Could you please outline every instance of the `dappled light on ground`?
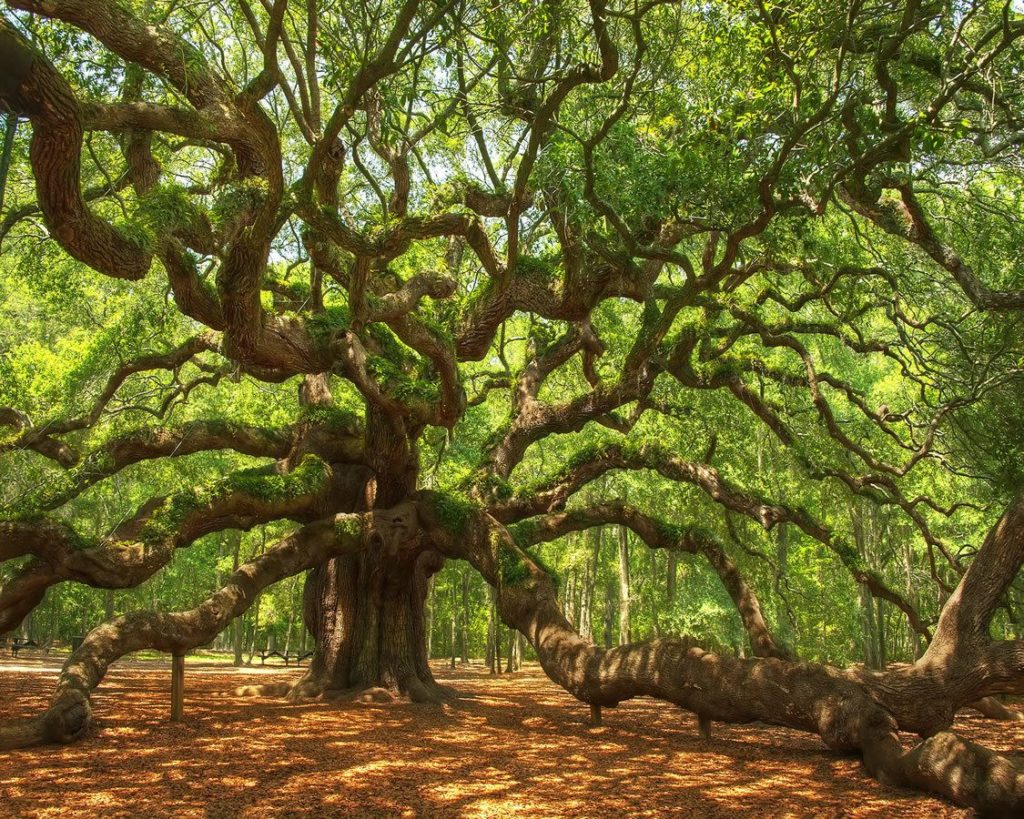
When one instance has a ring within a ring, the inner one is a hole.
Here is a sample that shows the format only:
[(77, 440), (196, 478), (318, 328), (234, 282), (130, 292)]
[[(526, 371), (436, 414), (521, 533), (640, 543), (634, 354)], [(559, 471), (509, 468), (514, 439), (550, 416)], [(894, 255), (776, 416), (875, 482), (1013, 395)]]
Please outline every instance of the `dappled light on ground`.
[[(700, 740), (695, 717), (661, 701), (636, 700), (605, 711), (602, 727), (588, 726), (589, 710), (549, 682), (535, 666), (512, 676), (491, 677), (480, 667), (434, 670), (440, 681), (456, 686), (464, 696), (452, 705), (321, 703), (291, 704), (275, 698), (241, 698), (232, 693), (240, 685), (294, 680), (301, 672), (284, 668), (241, 670), (189, 664), (186, 674), (185, 721), (169, 723), (169, 663), (123, 662), (115, 665), (92, 699), (100, 728), (73, 746), (0, 753), (0, 814), (44, 816), (149, 815), (258, 817), (267, 815), (476, 816), (540, 815), (551, 816), (667, 815), (680, 816), (967, 816), (968, 812), (927, 796), (885, 787), (864, 775), (858, 760), (831, 754), (816, 737), (777, 727), (715, 725), (711, 741)], [(44, 708), (59, 667), (59, 660), (0, 660), (0, 718), (28, 716)], [(967, 716), (956, 726), (967, 736), (1006, 753), (1024, 748), (1024, 727)]]

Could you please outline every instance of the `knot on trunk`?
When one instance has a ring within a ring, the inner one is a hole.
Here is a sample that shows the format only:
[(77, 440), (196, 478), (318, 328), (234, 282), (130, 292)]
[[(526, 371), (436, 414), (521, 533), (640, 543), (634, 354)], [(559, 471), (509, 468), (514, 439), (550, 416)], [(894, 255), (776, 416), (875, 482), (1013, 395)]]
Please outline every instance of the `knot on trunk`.
[(409, 501), (389, 509), (374, 511), (370, 542), (371, 546), (387, 556), (396, 556), (404, 551), (418, 550), (420, 530), (415, 505)]

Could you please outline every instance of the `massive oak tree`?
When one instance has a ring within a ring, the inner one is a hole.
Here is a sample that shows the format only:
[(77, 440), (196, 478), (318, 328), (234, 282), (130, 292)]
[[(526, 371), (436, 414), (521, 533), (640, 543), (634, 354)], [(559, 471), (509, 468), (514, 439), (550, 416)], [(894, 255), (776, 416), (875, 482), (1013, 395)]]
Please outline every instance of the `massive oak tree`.
[[(0, 241), (29, 298), (102, 276), (117, 281), (118, 305), (137, 298), (150, 317), (118, 335), (126, 318), (84, 298), (77, 306), (117, 351), (91, 362), (92, 375), (75, 396), (13, 395), (0, 411), (0, 450), (9, 476), (0, 523), (0, 634), (13, 631), (57, 583), (121, 590), (145, 583), (206, 534), (288, 522), (286, 533), (191, 610), (129, 613), (96, 626), (64, 665), (50, 709), (33, 721), (0, 725), (0, 747), (76, 740), (91, 726), (90, 693), (118, 657), (146, 647), (179, 654), (214, 639), (271, 584), (307, 571), (303, 606), (317, 653), (292, 698), (383, 688), (421, 702), (453, 696), (432, 679), (423, 633), (427, 582), (449, 560), (467, 561), (495, 590), (499, 615), (528, 639), (548, 676), (595, 710), (641, 694), (667, 699), (707, 720), (778, 723), (816, 733), (835, 750), (860, 753), (871, 775), (1001, 813), (1024, 807), (1024, 769), (948, 730), (959, 708), (1000, 709), (992, 695), (1024, 692), (1024, 643), (992, 637), (993, 618), (1016, 617), (1013, 584), (1024, 556), (1024, 506), (1012, 501), (1019, 472), (1020, 335), (1024, 20), (1014, 2), (682, 2), (581, 0), (491, 4), (464, 0), (223, 0), (201, 5), (161, 0), (8, 0), (0, 24), (0, 103), (6, 113)], [(753, 657), (705, 651), (699, 634), (601, 649), (580, 636), (562, 610), (556, 581), (533, 547), (614, 523), (649, 546), (705, 559), (734, 603)], [(820, 545), (857, 585), (896, 609), (927, 648), (915, 664), (878, 672), (803, 662), (778, 638), (720, 523), (741, 521)], [(887, 510), (906, 526), (929, 567), (928, 603), (872, 568), (825, 497)], [(108, 525), (85, 526), (82, 504), (163, 461), (217, 452), (240, 456), (196, 486), (172, 483)], [(616, 493), (614, 475), (648, 474), (674, 512), (668, 516)], [(775, 448), (779, 474), (748, 468), (755, 435)], [(981, 543), (960, 544), (962, 517), (991, 530)], [(231, 395), (244, 397), (243, 421), (230, 416)], [(7, 345), (27, 328), (2, 327)], [(907, 752), (900, 730), (922, 738)]]

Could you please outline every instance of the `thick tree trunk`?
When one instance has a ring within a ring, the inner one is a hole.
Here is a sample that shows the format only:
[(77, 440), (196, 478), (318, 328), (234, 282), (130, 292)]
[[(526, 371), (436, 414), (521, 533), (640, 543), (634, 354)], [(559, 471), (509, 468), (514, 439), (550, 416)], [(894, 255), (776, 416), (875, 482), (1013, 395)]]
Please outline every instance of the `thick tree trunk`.
[[(426, 604), (430, 578), (441, 568), (444, 559), (439, 552), (414, 546), (408, 549), (375, 548), (362, 553), (336, 557), (310, 571), (305, 582), (303, 606), (306, 626), (314, 640), (314, 655), (307, 673), (288, 693), (294, 699), (325, 695), (364, 695), (375, 698), (402, 696), (415, 701), (440, 701), (453, 693), (435, 683), (428, 665)], [(407, 510), (394, 516), (389, 513), (415, 491), (417, 476), (416, 431), (407, 427), (403, 419), (367, 404), (365, 437), (368, 468), (365, 473), (351, 471), (350, 511), (376, 509), (385, 525), (413, 544), (417, 544), (415, 515)], [(328, 406), (333, 402), (326, 377), (306, 376), (299, 399), (306, 405)]]
[(310, 572), (306, 582), (304, 604), (306, 624), (316, 643), (310, 669), (290, 694), (296, 698), (367, 693), (375, 697), (402, 696), (418, 702), (448, 699), (452, 692), (434, 682), (428, 663), (425, 608), (429, 579), (444, 562), (439, 553), (431, 550), (398, 557), (372, 552), (335, 558)]

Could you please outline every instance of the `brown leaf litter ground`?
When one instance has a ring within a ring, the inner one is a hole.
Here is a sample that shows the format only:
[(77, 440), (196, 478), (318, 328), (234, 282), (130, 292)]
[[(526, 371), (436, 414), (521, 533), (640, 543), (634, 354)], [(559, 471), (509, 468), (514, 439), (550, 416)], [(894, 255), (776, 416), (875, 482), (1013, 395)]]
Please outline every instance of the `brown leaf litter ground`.
[[(78, 744), (0, 753), (0, 816), (262, 817), (287, 816), (503, 817), (508, 816), (755, 816), (948, 817), (969, 815), (940, 800), (879, 785), (865, 775), (858, 760), (831, 754), (816, 737), (769, 725), (715, 726), (711, 741), (701, 740), (694, 717), (669, 704), (642, 698), (605, 710), (603, 727), (588, 726), (589, 710), (547, 680), (536, 666), (514, 675), (490, 676), (479, 666), (434, 669), (437, 677), (466, 695), (454, 705), (291, 703), (271, 698), (241, 698), (232, 693), (238, 685), (290, 681), (302, 672), (284, 667), (245, 670), (213, 665), (187, 665), (185, 722), (169, 723), (169, 663), (124, 660), (113, 668), (92, 699), (100, 727)], [(28, 716), (43, 709), (60, 666), (58, 658), (13, 659), (0, 658), (0, 719)], [(965, 714), (956, 726), (967, 736), (1008, 753), (1024, 749), (1024, 723), (998, 723)]]

